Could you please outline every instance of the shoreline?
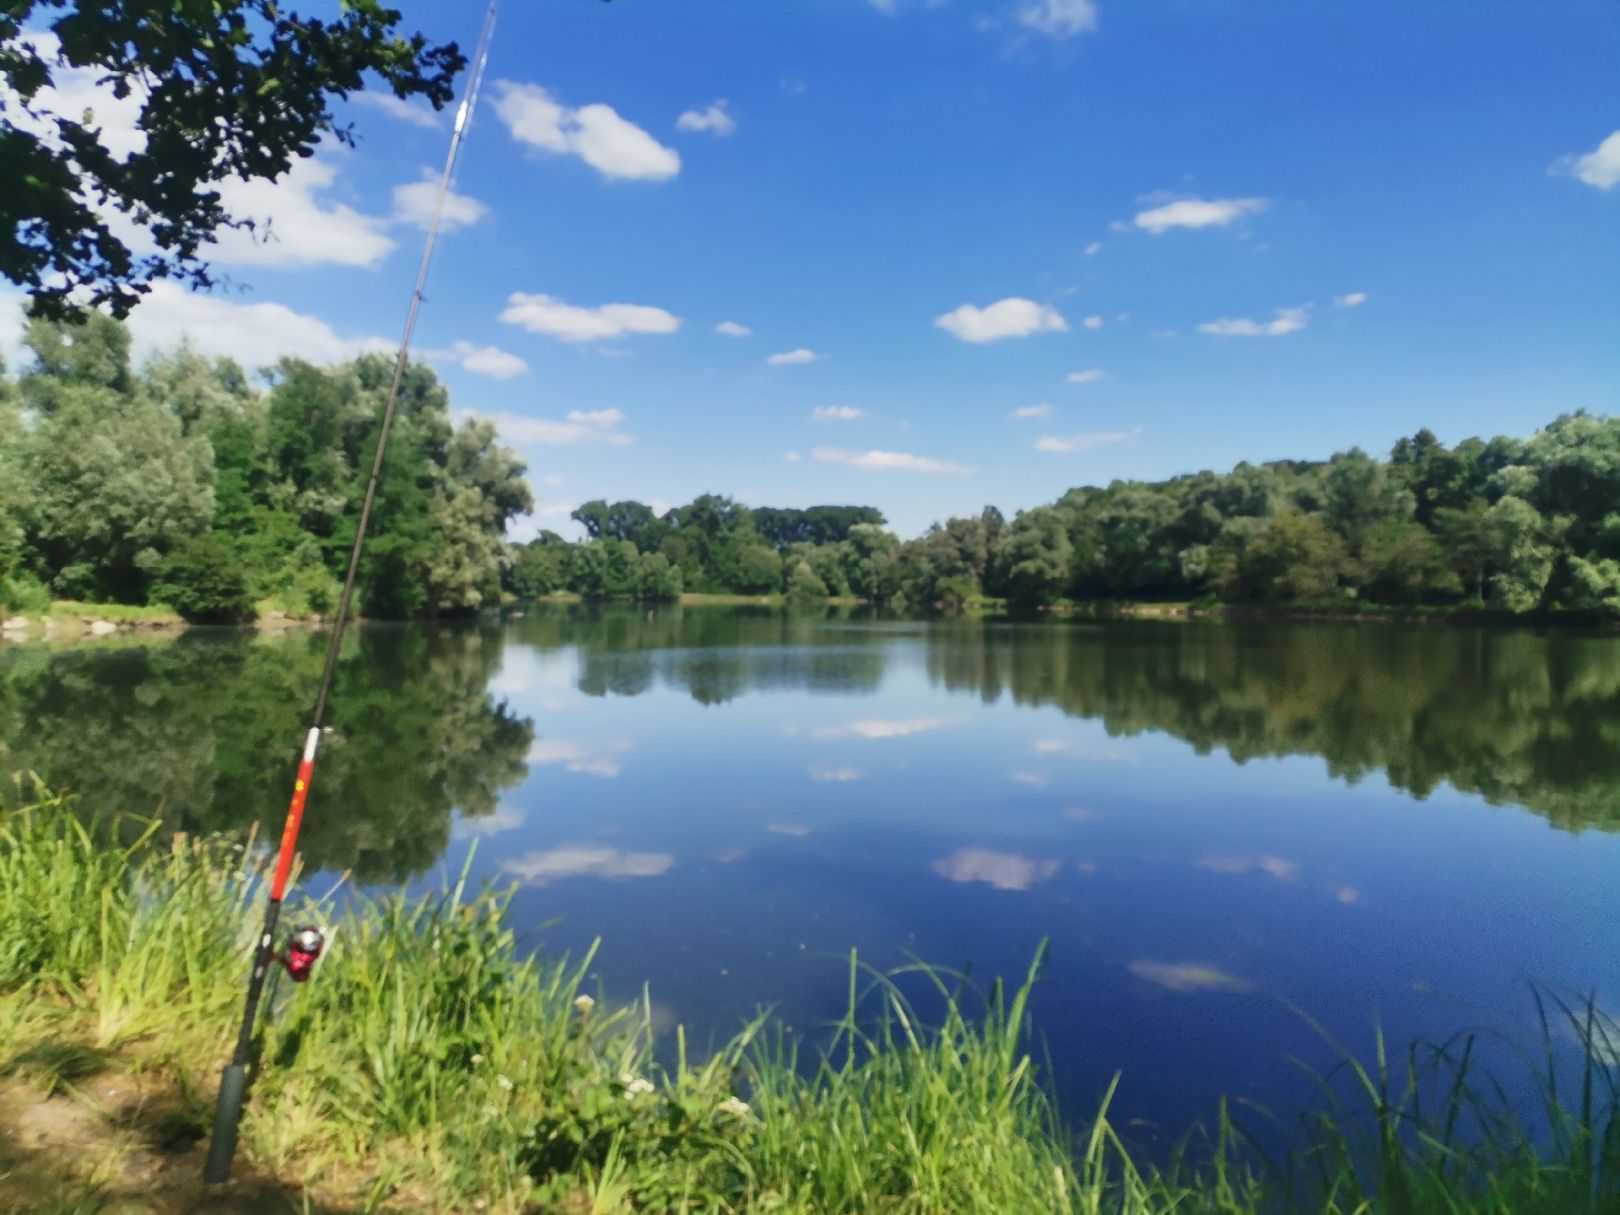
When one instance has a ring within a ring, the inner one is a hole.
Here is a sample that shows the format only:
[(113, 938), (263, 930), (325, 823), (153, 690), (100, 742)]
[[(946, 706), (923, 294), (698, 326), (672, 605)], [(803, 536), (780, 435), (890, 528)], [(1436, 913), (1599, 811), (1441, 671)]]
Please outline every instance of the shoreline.
[[(1544, 611), (1520, 614), (1480, 607), (1310, 604), (1213, 604), (1183, 601), (1066, 600), (1040, 607), (1030, 616), (1011, 615), (1002, 601), (977, 600), (954, 612), (898, 613), (918, 620), (993, 620), (1010, 623), (1084, 619), (1235, 623), (1328, 623), (1482, 627), (1584, 629), (1608, 632), (1620, 630), (1620, 615), (1600, 609)], [(0, 644), (36, 641), (72, 642), (133, 634), (170, 637), (195, 629), (264, 633), (324, 628), (330, 617), (293, 617), (271, 612), (237, 624), (195, 624), (161, 608), (57, 602), (45, 614), (0, 614)], [(424, 625), (482, 619), (521, 619), (528, 608), (538, 606), (636, 607), (651, 612), (670, 607), (765, 607), (785, 610), (839, 607), (880, 607), (871, 601), (848, 596), (805, 600), (783, 596), (704, 593), (683, 594), (676, 601), (587, 600), (571, 592), (557, 592), (531, 600), (514, 601), (475, 615), (383, 621), (354, 617), (355, 624)]]
[[(1155, 1215), (1170, 1210), (1220, 1210), (1228, 1215), (1403, 1210), (1605, 1211), (1620, 1087), (1609, 1071), (1620, 1028), (1593, 1005), (1553, 1000), (1542, 1046), (1566, 1038), (1582, 1054), (1589, 1096), (1544, 1072), (1527, 1050), (1524, 1077), (1542, 1091), (1534, 1118), (1508, 1099), (1485, 1064), (1437, 1055), (1451, 1102), (1435, 1108), (1400, 1063), (1364, 1066), (1328, 1042), (1328, 1052), (1365, 1079), (1360, 1099), (1303, 1110), (1294, 1154), (1274, 1162), (1246, 1145), (1244, 1123), (1222, 1103), (1212, 1131), (1163, 1166), (1142, 1158), (1108, 1119), (1115, 1086), (1073, 1126), (1057, 1111), (1027, 1008), (1042, 971), (1044, 944), (1021, 981), (947, 1000), (925, 1024), (888, 977), (850, 960), (848, 1010), (815, 1041), (796, 1036), (763, 1012), (705, 1056), (685, 1050), (668, 1068), (656, 1063), (650, 997), (616, 1010), (583, 990), (596, 954), (560, 959), (522, 951), (505, 919), (508, 892), (362, 896), (338, 909), (295, 890), (286, 922), (323, 922), (331, 944), (311, 981), (272, 998), (233, 1182), (205, 1192), (199, 1176), (220, 1065), (229, 1052), (262, 897), (264, 855), (223, 835), (155, 842), (155, 819), (139, 844), (109, 849), (69, 801), (36, 786), (36, 803), (0, 808), (0, 918), (25, 947), (0, 959), (0, 1204), (35, 1210), (50, 1195), (77, 1204), (50, 1208), (156, 1213), (271, 1199), (316, 1210), (543, 1212), (723, 1212), (896, 1211), (988, 1215), (1020, 1210)], [(1489, 1114), (1482, 1143), (1453, 1132), (1460, 1111)], [(1557, 1121), (1555, 1143), (1535, 1137), (1540, 1116)]]

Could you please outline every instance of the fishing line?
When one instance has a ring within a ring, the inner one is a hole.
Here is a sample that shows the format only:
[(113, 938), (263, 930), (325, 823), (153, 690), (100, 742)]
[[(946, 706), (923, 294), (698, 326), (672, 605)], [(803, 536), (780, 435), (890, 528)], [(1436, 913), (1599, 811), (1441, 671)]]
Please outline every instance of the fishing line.
[(267, 976), (274, 961), (281, 960), (297, 982), (307, 977), (324, 944), (317, 929), (300, 927), (292, 936), (285, 957), (278, 959), (275, 948), (276, 927), (293, 862), (328, 703), (386, 451), (434, 248), (439, 232), (458, 154), (476, 102), (489, 52), (496, 11), (495, 0), (489, 2), (473, 61), (467, 92), (458, 109), (407, 314), (403, 335), (387, 394), (375, 452), (329, 642), (324, 667), (296, 775), (274, 871), (262, 929), (256, 947), (238, 1036), (231, 1062), (223, 1070), (204, 1177), (205, 1182), (216, 1185), (229, 1179), (245, 1097), (257, 1015)]

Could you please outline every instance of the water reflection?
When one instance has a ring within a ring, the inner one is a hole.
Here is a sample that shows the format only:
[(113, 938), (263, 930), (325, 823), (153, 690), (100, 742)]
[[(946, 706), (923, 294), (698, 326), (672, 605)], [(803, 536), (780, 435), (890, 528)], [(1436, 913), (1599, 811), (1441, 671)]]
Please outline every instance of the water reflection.
[[(228, 632), (192, 632), (176, 638), (59, 649), (32, 644), (0, 650), (0, 770), (37, 772), (55, 786), (71, 788), (90, 812), (161, 814), (170, 829), (241, 831), (255, 823), (267, 839), (279, 832), (296, 751), (324, 657), (325, 636), (309, 632), (264, 637)], [(502, 793), (522, 780), (533, 728), (486, 690), (500, 662), (502, 639), (494, 629), (434, 630), (363, 628), (348, 640), (332, 698), (333, 733), (323, 746), (301, 842), (307, 865), (326, 870), (352, 869), (362, 881), (396, 881), (426, 870), (444, 852), (454, 810), (473, 820), (496, 813)]]
[(1444, 782), (1497, 803), (1521, 804), (1566, 829), (1620, 828), (1620, 637), (1484, 629), (1148, 623), (1030, 628), (963, 622), (930, 633), (926, 659), (930, 677), (949, 689), (1023, 705), (1052, 705), (1073, 716), (1099, 719), (1112, 736), (1165, 732), (1192, 743), (1201, 752), (1222, 748), (1237, 760), (1303, 754), (1323, 757), (1333, 776), (1351, 783), (1380, 771), (1396, 786), (1422, 799)]

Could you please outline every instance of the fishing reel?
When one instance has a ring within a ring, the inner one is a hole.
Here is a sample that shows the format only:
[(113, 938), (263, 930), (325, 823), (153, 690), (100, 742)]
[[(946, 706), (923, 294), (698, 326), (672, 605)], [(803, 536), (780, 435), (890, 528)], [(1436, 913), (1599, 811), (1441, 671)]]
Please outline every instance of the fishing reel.
[(288, 938), (280, 960), (294, 982), (302, 983), (308, 980), (325, 947), (326, 941), (325, 935), (314, 925), (304, 925), (295, 929)]

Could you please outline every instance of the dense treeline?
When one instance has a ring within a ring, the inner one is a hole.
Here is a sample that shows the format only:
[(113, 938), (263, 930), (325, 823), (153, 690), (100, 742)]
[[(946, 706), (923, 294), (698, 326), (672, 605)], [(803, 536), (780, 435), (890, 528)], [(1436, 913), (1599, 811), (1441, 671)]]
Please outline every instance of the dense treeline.
[[(1426, 429), (1399, 441), (1385, 461), (1353, 449), (1324, 462), (1284, 461), (1146, 482), (1075, 488), (1054, 503), (1006, 518), (992, 506), (902, 543), (873, 507), (751, 508), (714, 493), (660, 513), (638, 501), (589, 501), (572, 513), (587, 538), (574, 544), (549, 531), (523, 546), (506, 543), (507, 523), (533, 506), (523, 464), (485, 421), (451, 422), (448, 395), (428, 366), (410, 367), (361, 578), (362, 610), (373, 616), (454, 615), (561, 590), (596, 599), (670, 600), (687, 591), (823, 599), (831, 596), (946, 610), (986, 596), (1027, 611), (1067, 599), (1476, 605), (1520, 613), (1549, 609), (1620, 610), (1620, 419), (1566, 414), (1530, 438), (1467, 439), (1449, 448)], [(51, 597), (135, 604), (164, 602), (193, 619), (238, 619), (264, 609), (323, 615), (336, 600), (392, 361), (372, 354), (333, 368), (283, 359), (260, 389), (230, 360), (207, 360), (184, 346), (132, 370), (126, 329), (98, 313), (73, 323), (31, 319), (26, 340), (35, 362), (15, 382), (0, 374), (0, 608), (39, 608)]]
[[(32, 319), (25, 336), (34, 364), (14, 382), (0, 375), (0, 607), (38, 609), (51, 597), (131, 604), (166, 603), (193, 619), (231, 620), (251, 616), (260, 605), (297, 615), (324, 614), (334, 606), (370, 464), (393, 359), (371, 354), (332, 368), (284, 359), (258, 390), (234, 361), (205, 359), (185, 346), (131, 369), (127, 329), (101, 313), (68, 323)], [(447, 393), (428, 366), (409, 367), (360, 581), (362, 609), (370, 615), (398, 616), (466, 612), (499, 603), (507, 520), (533, 506), (523, 464), (484, 421), (451, 422)]]
[(1427, 429), (1399, 441), (1385, 462), (1354, 448), (1325, 462), (1285, 461), (1189, 475), (1154, 483), (1127, 481), (1071, 490), (1056, 502), (1006, 519), (993, 506), (974, 517), (952, 518), (907, 543), (884, 529), (878, 512), (852, 507), (752, 511), (712, 494), (660, 515), (639, 502), (587, 503), (574, 513), (589, 538), (576, 546), (549, 532), (521, 549), (513, 562), (510, 589), (523, 596), (570, 589), (591, 598), (668, 598), (684, 589), (813, 598), (845, 595), (917, 608), (956, 607), (984, 595), (1026, 610), (1070, 599), (1479, 605), (1519, 613), (1558, 608), (1620, 610), (1620, 420), (1578, 413), (1561, 417), (1529, 439), (1469, 439), (1449, 448)]

